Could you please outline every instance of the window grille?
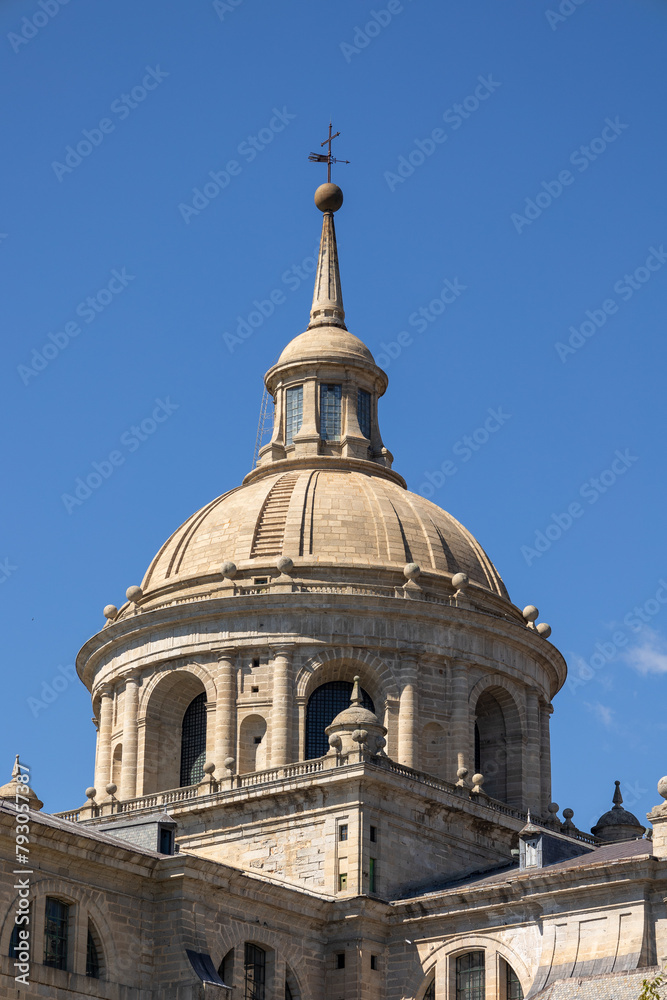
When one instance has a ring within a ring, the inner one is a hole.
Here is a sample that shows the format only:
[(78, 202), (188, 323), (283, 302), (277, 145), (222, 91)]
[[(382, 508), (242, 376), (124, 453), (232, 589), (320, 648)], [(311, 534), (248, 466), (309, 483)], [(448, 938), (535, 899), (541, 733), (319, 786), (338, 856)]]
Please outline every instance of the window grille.
[(320, 436), (323, 441), (339, 441), (341, 434), (341, 404), (342, 396), (341, 385), (321, 384), (320, 389)]
[(67, 969), (69, 906), (57, 899), (47, 897), (45, 911), (45, 940), (44, 965), (63, 970)]
[(359, 427), (363, 436), (370, 439), (371, 433), (371, 394), (359, 388), (357, 398), (357, 414)]
[(341, 824), (339, 827), (339, 841), (347, 841), (348, 837), (348, 824)]
[(485, 970), (484, 951), (475, 951), (456, 957), (456, 1000), (485, 1000)]
[(435, 979), (431, 980), (431, 981), (424, 994), (423, 1000), (435, 1000)]
[(180, 786), (195, 785), (203, 779), (206, 747), (206, 696), (204, 692), (193, 699), (183, 716), (182, 731), (180, 779)]
[(100, 964), (98, 951), (90, 928), (89, 927), (87, 937), (86, 972), (86, 976), (92, 978), (100, 978)]
[(245, 1000), (265, 1000), (266, 958), (266, 952), (254, 944), (245, 943)]
[(288, 388), (286, 394), (286, 444), (291, 445), (295, 436), (301, 428), (303, 417), (303, 386), (296, 386), (298, 387)]
[[(328, 738), (325, 730), (339, 713), (349, 706), (353, 686), (351, 682), (341, 681), (333, 681), (320, 686), (311, 696), (308, 703), (306, 717), (305, 760), (324, 756), (329, 750)], [(362, 706), (373, 712), (375, 711), (373, 702), (367, 692), (361, 689)]]
[(507, 963), (505, 963), (506, 971), (506, 1000), (523, 1000), (524, 996), (519, 979), (512, 967)]

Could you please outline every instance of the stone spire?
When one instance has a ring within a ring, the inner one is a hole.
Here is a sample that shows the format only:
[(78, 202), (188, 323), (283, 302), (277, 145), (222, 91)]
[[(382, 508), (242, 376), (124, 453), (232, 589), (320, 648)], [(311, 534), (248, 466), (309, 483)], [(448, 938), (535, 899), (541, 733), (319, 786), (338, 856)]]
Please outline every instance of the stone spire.
[(315, 193), (315, 203), (324, 214), (312, 305), (308, 329), (324, 326), (346, 329), (333, 213), (339, 209), (343, 202), (343, 193), (336, 184), (327, 183), (320, 186)]
[(641, 838), (646, 830), (640, 823), (637, 818), (622, 807), (623, 798), (620, 789), (620, 781), (616, 780), (613, 798), (613, 808), (602, 815), (591, 831), (602, 843), (612, 843)]

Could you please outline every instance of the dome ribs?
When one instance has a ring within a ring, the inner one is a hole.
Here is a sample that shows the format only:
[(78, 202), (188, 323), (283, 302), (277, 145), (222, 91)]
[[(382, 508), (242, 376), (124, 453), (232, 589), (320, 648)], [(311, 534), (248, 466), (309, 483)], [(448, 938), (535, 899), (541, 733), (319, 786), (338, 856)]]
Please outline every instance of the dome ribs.
[(284, 540), (287, 513), (294, 488), (299, 477), (299, 472), (284, 474), (271, 488), (262, 506), (256, 527), (251, 549), (250, 558), (266, 557), (281, 554)]
[(319, 472), (314, 472), (308, 476), (303, 499), (302, 513), (299, 540), (299, 556), (312, 555), (313, 551), (313, 534), (314, 512), (315, 494)]

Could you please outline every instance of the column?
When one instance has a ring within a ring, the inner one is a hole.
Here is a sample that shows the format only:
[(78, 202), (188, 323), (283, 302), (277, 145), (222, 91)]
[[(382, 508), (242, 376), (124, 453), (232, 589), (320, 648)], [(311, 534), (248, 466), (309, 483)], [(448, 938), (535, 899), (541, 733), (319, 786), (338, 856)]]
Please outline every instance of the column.
[[(539, 815), (541, 807), (540, 756), (541, 740), (538, 699), (538, 689), (531, 687), (526, 690), (526, 730), (522, 748), (515, 740), (507, 748), (512, 751), (512, 755), (508, 760), (508, 801), (514, 803)], [(522, 789), (516, 787), (516, 777), (514, 781), (515, 787), (511, 787), (513, 783), (513, 776), (523, 773)], [(513, 759), (514, 755), (523, 753), (523, 761)]]
[(275, 647), (272, 668), (273, 681), (271, 723), (271, 767), (282, 766), (290, 762), (291, 756), (292, 705), (291, 645)]
[(309, 455), (318, 454), (319, 449), (320, 435), (317, 418), (319, 406), (319, 402), (317, 398), (318, 386), (317, 378), (313, 376), (303, 378), (303, 415), (301, 428), (294, 436), (295, 451), (296, 455)]
[(111, 781), (111, 740), (113, 713), (113, 694), (111, 685), (104, 684), (99, 688), (100, 702), (97, 742), (97, 754), (94, 783), (97, 793), (97, 802), (107, 798), (106, 787)]
[(469, 698), (468, 666), (464, 661), (454, 660), (451, 665), (451, 699), (450, 724), (451, 740), (447, 780), (455, 781), (458, 764), (458, 754), (463, 753), (465, 766), (469, 769), (469, 780), (475, 771), (474, 748), (472, 738), (472, 721), (470, 717)]
[(125, 685), (123, 727), (123, 746), (121, 770), (120, 790), (119, 799), (124, 800), (133, 798), (136, 794), (138, 733), (137, 728), (138, 694), (138, 677), (127, 677)]
[(418, 734), (417, 730), (418, 718), (418, 664), (417, 657), (413, 654), (409, 654), (401, 658), (402, 689), (400, 695), (398, 729), (398, 762), (410, 768), (418, 768)]
[(546, 816), (548, 807), (551, 801), (551, 766), (550, 743), (550, 717), (554, 711), (552, 705), (545, 701), (540, 703), (541, 754), (541, 780), (542, 814)]
[(217, 687), (218, 691), (215, 716), (215, 751), (216, 777), (219, 781), (226, 775), (224, 759), (237, 757), (237, 678), (235, 662), (236, 658), (235, 649), (223, 649), (219, 654)]

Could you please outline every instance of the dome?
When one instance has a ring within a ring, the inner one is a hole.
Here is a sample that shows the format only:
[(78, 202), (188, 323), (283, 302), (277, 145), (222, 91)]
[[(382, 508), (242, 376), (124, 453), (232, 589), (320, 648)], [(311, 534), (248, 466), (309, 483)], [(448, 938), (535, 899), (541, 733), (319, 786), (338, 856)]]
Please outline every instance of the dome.
[(339, 726), (352, 726), (359, 727), (367, 725), (379, 725), (379, 721), (377, 717), (374, 713), (360, 705), (350, 705), (338, 714), (333, 720), (329, 728), (332, 729)]
[(220, 576), (220, 565), (227, 560), (246, 570), (273, 568), (282, 554), (294, 560), (296, 569), (313, 566), (335, 572), (337, 567), (391, 568), (402, 572), (406, 563), (418, 563), (422, 571), (448, 574), (465, 573), (472, 582), (501, 597), (509, 596), (497, 571), (475, 538), (452, 516), (428, 500), (405, 489), (384, 475), (328, 466), (281, 471), (265, 475), (219, 497), (189, 518), (168, 540), (152, 562), (142, 583), (143, 594), (164, 588), (171, 589), (203, 577)]
[(613, 798), (614, 804), (612, 809), (603, 814), (590, 832), (605, 843), (611, 843), (641, 838), (646, 830), (633, 814), (622, 808), (622, 797), (620, 791), (620, 781), (615, 781), (616, 787)]
[(318, 326), (307, 330), (296, 337), (286, 345), (276, 365), (316, 359), (325, 360), (332, 357), (338, 360), (362, 360), (374, 366), (375, 361), (368, 347), (358, 338), (345, 329), (335, 326)]

